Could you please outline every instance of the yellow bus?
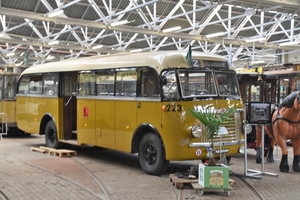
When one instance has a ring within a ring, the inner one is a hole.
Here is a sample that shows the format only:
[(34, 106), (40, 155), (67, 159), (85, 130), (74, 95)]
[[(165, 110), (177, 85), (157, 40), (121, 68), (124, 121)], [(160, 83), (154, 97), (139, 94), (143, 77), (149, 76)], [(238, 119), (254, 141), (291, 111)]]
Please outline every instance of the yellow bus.
[[(21, 74), (18, 84), (17, 101), (17, 127), (28, 133), (45, 135), (46, 146), (53, 148), (59, 148), (61, 144), (66, 143), (77, 145), (87, 144), (132, 153), (138, 153), (138, 157), (141, 168), (148, 174), (157, 175), (164, 173), (170, 160), (207, 160), (207, 149), (210, 145), (205, 134), (205, 127), (189, 113), (189, 109), (197, 109), (202, 106), (213, 105), (215, 109), (226, 109), (229, 105), (233, 105), (237, 108), (243, 108), (236, 73), (228, 67), (227, 60), (220, 56), (193, 52), (191, 65), (186, 58), (186, 52), (177, 51), (147, 52), (100, 56), (74, 59), (48, 63), (30, 67)], [(242, 129), (242, 114), (237, 112), (224, 125), (229, 132), (225, 135), (215, 137), (216, 158), (222, 152), (229, 158), (240, 153), (244, 143)]]
[(0, 110), (0, 128), (0, 132), (4, 135), (8, 135), (6, 134), (15, 132), (14, 133), (18, 132), (16, 121), (16, 91), (17, 87), (18, 75), (14, 73), (9, 73), (4, 72), (0, 73)]

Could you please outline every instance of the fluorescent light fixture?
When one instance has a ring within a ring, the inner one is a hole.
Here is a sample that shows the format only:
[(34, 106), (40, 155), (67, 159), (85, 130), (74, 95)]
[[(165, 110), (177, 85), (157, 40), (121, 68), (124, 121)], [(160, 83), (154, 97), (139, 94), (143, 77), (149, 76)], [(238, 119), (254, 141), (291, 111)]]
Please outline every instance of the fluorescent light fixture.
[(169, 28), (162, 30), (163, 34), (164, 33), (175, 31), (182, 29), (181, 28), (181, 26), (177, 26)]
[(119, 21), (111, 23), (111, 26), (115, 26), (122, 25), (129, 23), (129, 21), (127, 20), (121, 20), (123, 21)]
[(53, 40), (49, 42), (48, 41), (48, 45), (52, 45), (59, 44), (59, 41), (57, 40)]
[(251, 64), (261, 64), (266, 62), (262, 60), (257, 60), (259, 61), (252, 61)]
[(103, 47), (103, 45), (95, 45), (97, 46), (93, 46), (92, 49), (99, 49)]
[(221, 36), (225, 35), (227, 32), (216, 32), (218, 33), (214, 33), (206, 35), (206, 38), (209, 38)]
[(64, 13), (64, 10), (57, 10), (59, 11), (55, 11), (53, 12), (48, 14), (48, 17), (51, 17), (49, 18), (54, 17), (60, 15)]
[(293, 46), (298, 45), (300, 42), (300, 41), (294, 41), (290, 42), (280, 43), (279, 46), (290, 46), (288, 45)]
[(4, 37), (4, 33), (0, 33), (0, 38)]
[(15, 53), (14, 52), (10, 52), (5, 55), (8, 57), (15, 55)]
[(17, 63), (14, 65), (18, 67), (21, 66), (23, 64), (23, 60), (22, 62), (18, 63)]
[(132, 53), (137, 52), (141, 52), (143, 50), (141, 49), (136, 49), (129, 51)]
[(257, 37), (253, 38), (250, 38), (245, 40), (246, 43), (255, 42), (261, 41), (260, 42), (267, 40), (266, 39), (266, 37)]
[(51, 55), (49, 55), (45, 58), (48, 60), (54, 59), (55, 57)]

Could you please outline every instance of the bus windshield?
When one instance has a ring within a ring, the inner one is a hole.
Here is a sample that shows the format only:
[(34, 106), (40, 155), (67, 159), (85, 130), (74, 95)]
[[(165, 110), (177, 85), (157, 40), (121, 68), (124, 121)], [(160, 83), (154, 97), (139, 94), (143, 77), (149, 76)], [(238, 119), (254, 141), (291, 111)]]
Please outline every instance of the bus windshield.
[(175, 71), (168, 71), (162, 74), (164, 82), (163, 87), (164, 97), (167, 98), (176, 99), (180, 98), (179, 95), (181, 90), (182, 98), (195, 97), (234, 96), (240, 96), (237, 79), (234, 72), (215, 71), (207, 70), (190, 70), (182, 69), (178, 70), (179, 84), (178, 87)]
[(239, 88), (238, 87), (238, 83), (234, 72), (215, 72), (217, 86), (219, 93), (220, 96), (232, 96), (232, 95), (236, 96), (240, 96)]
[(214, 82), (212, 71), (199, 71), (183, 70), (179, 70), (179, 74), (181, 89), (183, 97), (197, 96), (200, 95), (216, 96), (217, 95), (215, 81)]

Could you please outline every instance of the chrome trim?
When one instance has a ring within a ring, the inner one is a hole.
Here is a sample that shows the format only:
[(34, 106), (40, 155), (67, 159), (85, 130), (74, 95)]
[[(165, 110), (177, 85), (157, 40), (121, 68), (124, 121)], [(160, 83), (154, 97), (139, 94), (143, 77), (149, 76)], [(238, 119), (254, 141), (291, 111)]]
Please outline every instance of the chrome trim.
[[(237, 140), (239, 141), (229, 142), (214, 142), (214, 146), (217, 147), (221, 147), (219, 146), (223, 147), (235, 145), (242, 144), (244, 144), (244, 140)], [(206, 148), (211, 146), (212, 145), (208, 142), (202, 143), (196, 142), (198, 143), (190, 143), (189, 146), (191, 148)]]

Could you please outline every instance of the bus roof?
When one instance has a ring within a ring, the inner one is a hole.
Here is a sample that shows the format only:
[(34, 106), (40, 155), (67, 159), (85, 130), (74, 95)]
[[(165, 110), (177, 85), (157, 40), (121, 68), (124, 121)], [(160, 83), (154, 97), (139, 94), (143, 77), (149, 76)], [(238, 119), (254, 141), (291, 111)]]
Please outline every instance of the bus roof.
[[(185, 58), (188, 51), (157, 51), (155, 52), (149, 52), (131, 53), (121, 54), (103, 55), (80, 58), (71, 59), (37, 65), (27, 68), (22, 74), (40, 73), (53, 72), (76, 71), (86, 70), (115, 68), (124, 67), (151, 66), (159, 72), (164, 68), (170, 68), (168, 67), (177, 68), (188, 68), (187, 62)], [(204, 60), (227, 61), (227, 59), (221, 56), (213, 54), (198, 52), (192, 52), (192, 59)]]

